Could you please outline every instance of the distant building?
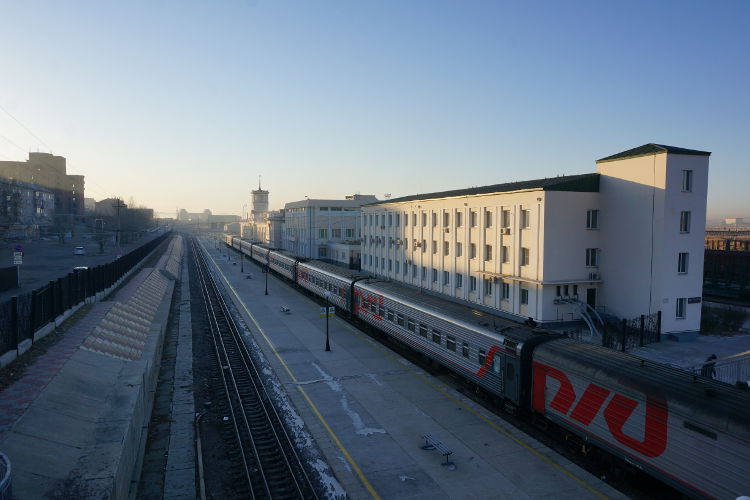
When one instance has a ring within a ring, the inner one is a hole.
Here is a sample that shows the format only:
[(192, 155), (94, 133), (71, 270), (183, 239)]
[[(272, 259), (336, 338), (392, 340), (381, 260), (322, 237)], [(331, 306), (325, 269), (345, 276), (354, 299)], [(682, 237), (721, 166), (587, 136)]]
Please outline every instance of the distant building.
[(96, 206), (96, 200), (93, 198), (84, 198), (84, 211), (87, 213), (91, 213), (95, 212)]
[[(578, 320), (595, 321), (594, 310), (627, 319), (662, 311), (662, 331), (691, 338), (700, 330), (704, 238), (709, 152), (649, 144), (598, 160), (596, 173), (576, 175), (409, 196), (362, 206), (362, 269), (371, 273), (519, 320), (530, 317), (541, 324), (552, 325)], [(304, 211), (298, 225), (299, 245), (316, 246), (319, 209), (311, 219)]]
[(0, 236), (24, 238), (37, 237), (48, 229), (53, 223), (55, 208), (55, 198), (52, 190), (35, 185), (8, 179), (0, 178)]
[(323, 200), (309, 199), (286, 204), (282, 246), (284, 250), (309, 258), (314, 258), (357, 269), (360, 262), (360, 253), (361, 225), (360, 208), (363, 204), (377, 202), (377, 197), (370, 195), (351, 195), (342, 200)]
[(241, 217), (237, 215), (226, 215), (220, 214), (218, 215), (212, 214), (211, 210), (206, 209), (198, 213), (191, 213), (184, 209), (180, 209), (177, 214), (177, 219), (178, 223), (211, 229), (216, 229), (221, 230), (224, 224), (241, 221)]
[(727, 226), (742, 227), (746, 227), (750, 226), (747, 222), (745, 222), (744, 218), (736, 217), (734, 218), (726, 218), (724, 221), (725, 225)]
[(117, 216), (118, 212), (117, 206), (119, 205), (120, 214), (122, 215), (123, 211), (127, 208), (127, 204), (120, 199), (116, 198), (108, 198), (95, 202), (95, 207), (94, 211), (97, 216), (108, 216), (112, 217)]
[(38, 186), (51, 190), (55, 199), (55, 216), (67, 216), (78, 217), (84, 215), (84, 175), (66, 175), (66, 159), (61, 156), (38, 152), (30, 153), (28, 161), (0, 161), (0, 177)]

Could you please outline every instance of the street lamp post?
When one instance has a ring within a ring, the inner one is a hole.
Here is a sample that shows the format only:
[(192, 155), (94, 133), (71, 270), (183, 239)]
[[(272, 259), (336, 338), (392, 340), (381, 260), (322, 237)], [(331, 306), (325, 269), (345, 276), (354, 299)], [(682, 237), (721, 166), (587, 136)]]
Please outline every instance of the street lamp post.
[(326, 290), (324, 294), (325, 298), (325, 302), (326, 330), (326, 342), (325, 351), (331, 351), (329, 339), (329, 299), (331, 292)]
[(269, 268), (268, 263), (266, 263), (265, 274), (265, 294), (267, 297), (268, 293), (268, 278)]
[(241, 264), (241, 273), (244, 273), (244, 255), (242, 251), (243, 250), (240, 250)]

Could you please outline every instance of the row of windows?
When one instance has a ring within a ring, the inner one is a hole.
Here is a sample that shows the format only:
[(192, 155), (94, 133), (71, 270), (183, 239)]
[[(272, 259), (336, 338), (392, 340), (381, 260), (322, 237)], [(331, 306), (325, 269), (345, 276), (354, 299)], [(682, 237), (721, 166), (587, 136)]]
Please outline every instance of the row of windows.
[[(399, 227), (401, 219), (400, 213), (390, 213), (388, 214), (365, 214), (363, 219), (365, 226)], [(521, 209), (521, 228), (529, 228), (531, 224), (531, 217), (530, 210)], [(511, 210), (501, 210), (501, 228), (509, 228), (511, 225)], [(489, 228), (493, 226), (493, 221), (494, 211), (490, 210), (484, 210), (484, 227)], [(478, 223), (478, 211), (469, 211), (469, 223), (470, 227), (476, 227)], [(442, 217), (442, 227), (450, 227), (451, 212), (443, 212)], [(455, 227), (463, 227), (463, 212), (455, 212)], [(438, 212), (432, 212), (430, 217), (431, 227), (438, 227)], [(421, 216), (421, 227), (428, 227), (428, 213), (422, 211)], [(411, 226), (417, 226), (418, 216), (416, 213), (411, 213)], [(409, 226), (409, 218), (407, 214), (403, 214), (404, 226)]]
[[(342, 236), (342, 229), (335, 228), (331, 230), (332, 239), (340, 239)], [(321, 228), (319, 231), (319, 239), (328, 239), (328, 230), (325, 228)], [(350, 229), (345, 229), (345, 234), (344, 232), (346, 238), (353, 238), (354, 233), (354, 229), (348, 228)]]
[[(479, 365), (484, 365), (486, 361), (486, 352), (484, 349), (477, 347), (472, 348), (469, 343), (453, 335), (444, 334), (437, 329), (429, 327), (425, 324), (377, 304), (374, 302), (369, 303), (369, 310), (374, 314), (378, 315), (383, 319), (422, 337), (429, 340), (438, 345), (442, 345), (445, 338), (444, 347), (451, 352), (458, 352), (459, 346), (462, 357), (470, 358), (473, 350), (476, 352), (476, 358)], [(499, 373), (498, 369), (494, 370)], [(361, 300), (357, 301), (361, 304)]]

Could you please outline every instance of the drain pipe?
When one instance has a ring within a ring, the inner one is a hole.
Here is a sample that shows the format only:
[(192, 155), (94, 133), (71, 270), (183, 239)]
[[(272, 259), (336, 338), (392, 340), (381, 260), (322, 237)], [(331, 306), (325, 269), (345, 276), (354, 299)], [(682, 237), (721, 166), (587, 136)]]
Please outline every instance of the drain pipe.
[(204, 476), (204, 472), (202, 452), (202, 444), (200, 434), (200, 422), (205, 413), (204, 411), (197, 414), (194, 424), (195, 426), (196, 440), (197, 454), (198, 468), (199, 482), (200, 500), (206, 500), (206, 492)]

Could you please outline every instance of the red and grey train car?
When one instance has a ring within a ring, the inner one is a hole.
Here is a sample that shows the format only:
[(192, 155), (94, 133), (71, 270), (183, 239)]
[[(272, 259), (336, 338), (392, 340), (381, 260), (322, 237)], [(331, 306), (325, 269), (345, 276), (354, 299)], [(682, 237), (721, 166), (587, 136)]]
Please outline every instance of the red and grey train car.
[[(270, 262), (271, 268), (322, 298), (328, 292), (330, 301), (358, 318), (516, 407), (525, 413), (538, 415), (671, 485), (691, 498), (730, 499), (750, 494), (750, 392), (631, 355), (560, 337), (390, 282), (364, 278), (356, 272), (315, 261), (302, 262), (287, 254), (253, 245), (241, 249), (263, 264)], [(227, 244), (239, 249), (242, 244), (228, 237)], [(274, 265), (274, 258), (285, 266)]]

